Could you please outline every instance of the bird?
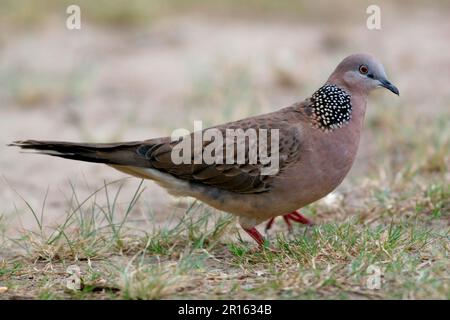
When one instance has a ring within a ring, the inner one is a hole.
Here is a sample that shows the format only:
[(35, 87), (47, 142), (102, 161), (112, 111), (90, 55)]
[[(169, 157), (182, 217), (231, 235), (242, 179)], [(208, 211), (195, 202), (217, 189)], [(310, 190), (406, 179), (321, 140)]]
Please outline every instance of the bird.
[[(311, 225), (311, 221), (297, 210), (326, 196), (340, 185), (354, 163), (361, 135), (369, 93), (378, 88), (384, 88), (399, 96), (399, 90), (387, 78), (384, 68), (380, 61), (370, 53), (357, 53), (348, 56), (341, 61), (323, 85), (308, 97), (276, 111), (214, 126), (199, 132), (205, 134), (209, 132), (226, 135), (229, 130), (239, 131), (256, 130), (256, 140), (243, 145), (236, 140), (226, 140), (207, 139), (195, 144), (196, 131), (177, 138), (163, 137), (139, 141), (108, 143), (80, 143), (56, 141), (22, 140), (8, 144), (43, 154), (69, 159), (105, 164), (131, 176), (153, 180), (173, 195), (192, 197), (220, 210), (238, 216), (239, 224), (261, 248), (267, 247), (267, 240), (256, 227), (268, 219), (266, 230), (270, 229), (276, 216), (281, 216), (291, 229), (291, 221)], [(277, 167), (268, 171), (269, 164), (258, 154), (254, 160), (254, 146), (263, 140), (263, 132), (270, 132), (264, 138), (278, 138), (278, 144), (266, 146), (267, 155), (276, 155)], [(215, 140), (215, 146), (211, 153), (214, 161), (198, 160), (197, 156), (210, 149)], [(182, 142), (186, 142), (182, 153), (188, 161), (178, 161), (174, 155)], [(242, 155), (241, 161), (235, 161)]]

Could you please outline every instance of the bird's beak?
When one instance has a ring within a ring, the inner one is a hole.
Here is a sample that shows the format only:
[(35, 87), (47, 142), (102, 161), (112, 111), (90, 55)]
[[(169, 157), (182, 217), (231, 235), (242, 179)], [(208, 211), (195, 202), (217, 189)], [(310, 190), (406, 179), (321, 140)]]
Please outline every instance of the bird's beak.
[(399, 95), (399, 91), (397, 87), (392, 84), (386, 79), (379, 79), (380, 85), (381, 86), (389, 90), (394, 93), (394, 94)]

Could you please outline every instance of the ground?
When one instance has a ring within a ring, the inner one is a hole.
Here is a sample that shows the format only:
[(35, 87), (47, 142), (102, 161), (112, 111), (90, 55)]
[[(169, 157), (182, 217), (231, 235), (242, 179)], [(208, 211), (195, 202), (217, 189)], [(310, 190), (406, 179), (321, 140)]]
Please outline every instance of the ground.
[[(143, 2), (134, 0), (128, 10), (82, 6), (86, 17), (79, 32), (66, 30), (64, 16), (55, 12), (49, 17), (38, 9), (19, 10), (9, 1), (9, 15), (0, 20), (0, 131), (0, 299), (169, 299), (173, 298), (258, 299), (389, 299), (450, 299), (450, 110), (448, 40), (450, 33), (447, 3), (433, 2), (428, 6), (391, 5), (382, 1), (382, 30), (370, 31), (365, 27), (366, 4), (343, 1), (343, 7), (332, 15), (326, 5), (272, 8), (269, 0), (256, 13), (254, 2), (243, 10), (223, 4), (209, 7), (194, 6), (189, 10), (180, 7), (139, 7)], [(360, 51), (372, 52), (383, 62), (390, 80), (400, 88), (400, 98), (382, 90), (371, 95), (363, 138), (355, 165), (343, 184), (328, 197), (301, 210), (317, 224), (310, 228), (298, 224), (290, 234), (280, 218), (268, 235), (273, 250), (255, 251), (253, 242), (241, 232), (233, 217), (190, 199), (173, 199), (152, 182), (129, 178), (107, 167), (19, 153), (5, 144), (23, 138), (87, 141), (137, 140), (168, 135), (179, 126), (192, 130), (193, 120), (202, 119), (206, 126), (278, 109), (306, 97), (319, 87), (343, 56)], [(47, 1), (48, 8), (56, 2)]]

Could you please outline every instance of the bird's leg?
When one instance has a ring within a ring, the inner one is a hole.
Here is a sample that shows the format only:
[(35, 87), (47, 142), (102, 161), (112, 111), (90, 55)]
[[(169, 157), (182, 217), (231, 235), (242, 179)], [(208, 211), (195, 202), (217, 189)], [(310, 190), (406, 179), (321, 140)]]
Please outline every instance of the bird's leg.
[[(297, 211), (293, 211), (293, 212), (286, 214), (282, 215), (285, 222), (288, 226), (289, 231), (292, 231), (292, 225), (291, 221), (294, 221), (302, 224), (309, 225), (313, 225), (312, 221), (311, 221), (307, 218), (298, 212)], [(272, 227), (275, 218), (273, 217), (267, 222), (265, 230), (267, 231)]]
[(303, 224), (309, 225), (313, 225), (312, 221), (311, 221), (298, 212), (296, 211), (294, 211), (289, 214), (288, 215), (289, 219), (290, 219), (296, 222)]
[(265, 239), (264, 238), (258, 230), (254, 227), (249, 229), (243, 228), (258, 244), (260, 248), (263, 248), (265, 243)]
[(272, 217), (267, 223), (265, 229), (266, 232), (271, 228), (274, 222), (275, 218), (276, 217)]
[(289, 214), (285, 215), (283, 215), (283, 218), (288, 227), (288, 232), (292, 232), (292, 225), (291, 223)]

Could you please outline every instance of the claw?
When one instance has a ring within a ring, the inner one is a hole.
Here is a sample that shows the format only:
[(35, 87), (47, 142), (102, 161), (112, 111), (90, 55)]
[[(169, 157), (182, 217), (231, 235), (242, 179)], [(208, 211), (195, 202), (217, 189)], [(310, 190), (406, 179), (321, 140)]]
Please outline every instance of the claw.
[[(292, 221), (303, 224), (308, 225), (314, 225), (311, 221), (298, 212), (294, 210), (293, 212), (283, 215), (283, 218), (288, 227), (289, 232), (292, 232)], [(260, 249), (265, 248), (265, 239), (257, 229), (254, 227), (249, 229), (243, 228), (257, 243)], [(275, 219), (273, 216), (267, 223), (265, 229), (266, 233), (272, 227)], [(276, 252), (276, 250), (268, 248), (270, 250)]]
[(250, 251), (253, 252), (259, 252), (263, 250), (264, 249), (268, 250), (273, 253), (279, 253), (279, 250), (276, 249), (266, 245), (266, 243), (265, 239), (258, 230), (254, 227), (253, 228), (247, 229), (243, 228), (243, 230), (247, 232), (258, 244), (258, 248), (254, 248)]
[(309, 225), (313, 225), (312, 221), (311, 221), (298, 212), (297, 211), (295, 211), (291, 213), (290, 212), (289, 216), (291, 220), (293, 220), (302, 224)]
[[(293, 211), (293, 212), (283, 215), (283, 218), (288, 227), (289, 232), (293, 231), (292, 230), (292, 225), (291, 221), (294, 221), (303, 224), (311, 226), (315, 224), (310, 220), (305, 217), (297, 211)], [(272, 227), (275, 218), (271, 218), (268, 222), (265, 228), (266, 232)]]
[(261, 234), (254, 226), (253, 228), (247, 229), (243, 228), (258, 244), (260, 248), (263, 247), (264, 247), (265, 241), (264, 237)]

